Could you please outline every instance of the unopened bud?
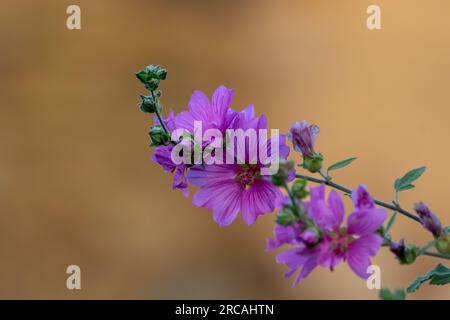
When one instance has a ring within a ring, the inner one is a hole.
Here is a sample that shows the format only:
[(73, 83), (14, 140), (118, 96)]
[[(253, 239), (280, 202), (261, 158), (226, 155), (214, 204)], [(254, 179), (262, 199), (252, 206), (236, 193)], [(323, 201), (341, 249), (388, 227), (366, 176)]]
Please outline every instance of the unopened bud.
[(441, 223), (438, 217), (432, 212), (429, 209), (423, 202), (420, 202), (415, 205), (415, 210), (418, 215), (419, 215), (420, 221), (424, 228), (431, 232), (436, 238), (440, 236), (442, 229)]
[(318, 153), (314, 153), (313, 155), (309, 156), (304, 156), (303, 161), (303, 168), (307, 170), (312, 173), (316, 173), (320, 171), (322, 167), (323, 163), (323, 158), (322, 154)]
[(411, 264), (416, 260), (418, 249), (416, 246), (412, 245), (407, 245), (404, 240), (404, 239), (399, 240), (401, 241), (396, 242), (392, 242), (390, 246), (390, 250), (395, 254), (397, 259), (399, 260), (400, 264)]
[(157, 146), (166, 145), (170, 141), (170, 137), (166, 132), (162, 126), (158, 125), (151, 127), (149, 134), (150, 136), (151, 142), (151, 146)]

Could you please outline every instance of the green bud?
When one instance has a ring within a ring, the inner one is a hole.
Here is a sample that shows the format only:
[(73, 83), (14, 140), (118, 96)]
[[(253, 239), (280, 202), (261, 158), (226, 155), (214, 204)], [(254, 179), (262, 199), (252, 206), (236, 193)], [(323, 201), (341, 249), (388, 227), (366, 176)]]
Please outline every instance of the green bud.
[(282, 186), (286, 183), (289, 176), (290, 171), (294, 168), (295, 165), (293, 161), (289, 161), (283, 160), (280, 159), (279, 168), (278, 172), (272, 175), (271, 178), (272, 183), (276, 185), (277, 186)]
[(318, 153), (315, 153), (310, 156), (305, 156), (303, 160), (303, 168), (307, 170), (312, 173), (316, 173), (320, 171), (322, 167), (323, 163), (323, 158), (322, 154)]
[(140, 106), (141, 111), (149, 113), (155, 113), (158, 107), (158, 101), (152, 96), (142, 96), (141, 94), (141, 101), (142, 99)]
[(446, 255), (450, 255), (450, 234), (443, 232), (436, 242), (436, 249), (441, 253)]
[(307, 181), (304, 179), (298, 179), (293, 183), (292, 188), (292, 192), (294, 196), (295, 197), (299, 199), (303, 199), (307, 197), (309, 194), (309, 192), (305, 189), (307, 184)]
[(413, 245), (407, 245), (403, 239), (398, 242), (391, 242), (390, 249), (396, 256), (400, 263), (401, 264), (411, 264), (416, 260), (418, 251), (419, 249), (417, 246)]
[(157, 89), (159, 85), (160, 81), (165, 79), (167, 75), (167, 70), (157, 65), (149, 65), (144, 69), (136, 73), (136, 77), (142, 82), (147, 89), (152, 91)]
[(283, 226), (287, 226), (292, 224), (295, 223), (295, 216), (291, 207), (289, 206), (285, 206), (277, 215), (275, 221), (278, 224)]
[(151, 141), (151, 146), (156, 146), (167, 145), (170, 140), (170, 136), (166, 133), (162, 126), (158, 125), (154, 126), (152, 126), (149, 133)]

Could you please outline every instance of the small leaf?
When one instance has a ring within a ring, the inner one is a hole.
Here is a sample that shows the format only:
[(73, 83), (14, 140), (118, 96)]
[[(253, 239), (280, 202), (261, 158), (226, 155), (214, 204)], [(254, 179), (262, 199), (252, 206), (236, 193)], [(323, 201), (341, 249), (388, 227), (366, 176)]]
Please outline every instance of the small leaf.
[(414, 188), (413, 182), (417, 180), (425, 171), (427, 167), (421, 167), (409, 171), (403, 176), (400, 178), (396, 179), (395, 184), (394, 182), (394, 187), (396, 191), (401, 191), (408, 190)]
[(353, 161), (357, 159), (356, 157), (352, 157), (338, 162), (334, 164), (329, 167), (328, 166), (327, 172), (327, 176), (330, 171), (342, 168), (348, 165), (353, 162)]
[(403, 289), (398, 289), (392, 292), (388, 289), (386, 288), (382, 288), (379, 293), (379, 295), (380, 299), (385, 300), (405, 300), (406, 298), (406, 294)]
[(436, 267), (426, 274), (418, 277), (415, 281), (411, 283), (407, 290), (408, 293), (411, 293), (415, 291), (420, 288), (421, 284), (429, 280), (431, 285), (444, 285), (450, 283), (450, 269), (439, 263)]

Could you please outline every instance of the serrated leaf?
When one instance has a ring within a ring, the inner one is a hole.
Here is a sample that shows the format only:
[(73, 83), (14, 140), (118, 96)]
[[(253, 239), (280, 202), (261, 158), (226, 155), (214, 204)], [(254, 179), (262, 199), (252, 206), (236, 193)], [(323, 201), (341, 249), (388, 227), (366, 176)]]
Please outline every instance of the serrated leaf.
[(329, 167), (328, 166), (327, 172), (327, 176), (330, 171), (339, 169), (344, 167), (348, 165), (353, 162), (353, 161), (357, 159), (356, 157), (352, 157), (338, 162), (334, 164)]
[(439, 263), (436, 267), (426, 274), (418, 277), (415, 281), (413, 281), (407, 289), (407, 293), (411, 293), (415, 291), (420, 288), (421, 284), (429, 280), (431, 285), (444, 285), (450, 283), (450, 269)]
[(408, 190), (414, 188), (413, 182), (417, 180), (425, 171), (427, 167), (421, 167), (409, 171), (404, 175), (400, 178), (396, 179), (395, 184), (394, 182), (394, 187), (396, 191), (401, 191)]
[(406, 298), (406, 294), (403, 289), (398, 289), (392, 292), (388, 289), (384, 288), (382, 288), (379, 293), (379, 295), (380, 299), (385, 300), (405, 300)]

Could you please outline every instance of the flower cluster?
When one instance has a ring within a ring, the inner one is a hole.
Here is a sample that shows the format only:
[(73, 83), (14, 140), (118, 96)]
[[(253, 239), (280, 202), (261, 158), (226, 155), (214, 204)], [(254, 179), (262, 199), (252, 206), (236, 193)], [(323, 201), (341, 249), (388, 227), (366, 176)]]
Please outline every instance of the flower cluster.
[[(425, 167), (413, 169), (394, 182), (394, 202), (386, 203), (375, 199), (362, 184), (352, 190), (337, 183), (330, 175), (331, 171), (344, 168), (357, 158), (349, 158), (333, 164), (323, 171), (324, 157), (314, 146), (320, 129), (304, 121), (294, 122), (287, 135), (275, 133), (269, 140), (266, 134), (253, 135), (249, 133), (267, 131), (267, 120), (264, 115), (256, 116), (252, 104), (240, 112), (231, 107), (234, 91), (224, 86), (217, 87), (210, 100), (202, 91), (194, 91), (188, 103), (187, 110), (176, 114), (171, 111), (166, 119), (162, 117), (160, 81), (166, 79), (167, 71), (159, 66), (150, 65), (136, 74), (150, 94), (141, 97), (140, 110), (155, 115), (149, 134), (154, 152), (151, 159), (162, 167), (164, 171), (173, 173), (173, 189), (180, 189), (187, 198), (189, 184), (198, 188), (192, 199), (194, 206), (209, 208), (213, 213), (214, 221), (221, 227), (230, 225), (240, 212), (246, 225), (252, 225), (259, 216), (278, 210), (275, 220), (274, 237), (267, 240), (266, 250), (271, 251), (285, 246), (289, 247), (277, 255), (276, 261), (289, 267), (287, 278), (299, 271), (294, 282), (294, 287), (317, 267), (324, 267), (333, 270), (342, 262), (347, 262), (352, 271), (361, 278), (367, 279), (370, 275), (371, 258), (375, 256), (382, 245), (388, 247), (401, 264), (412, 264), (421, 254), (450, 260), (450, 227), (443, 227), (438, 217), (421, 201), (414, 208), (416, 215), (399, 206), (399, 193), (414, 188), (413, 183), (425, 172)], [(398, 213), (421, 224), (423, 228), (432, 234), (433, 240), (424, 247), (408, 244), (404, 240), (394, 241), (389, 233)], [(430, 283), (443, 284), (444, 279), (450, 279), (450, 270), (439, 264), (425, 277), (420, 277), (406, 290), (413, 293), (423, 281), (431, 279)], [(293, 150), (301, 154), (302, 161), (299, 166), (318, 177), (296, 174), (294, 162), (288, 160), (290, 149), (286, 144), (286, 137), (291, 141)], [(343, 199), (336, 189), (351, 196), (353, 207), (344, 224), (345, 208)], [(404, 297), (403, 289), (398, 296), (385, 290), (383, 294), (388, 298)], [(268, 157), (271, 161), (276, 157), (276, 166), (268, 168)], [(230, 129), (239, 132), (238, 136), (228, 135)], [(307, 187), (308, 182), (319, 183), (317, 187)], [(388, 216), (386, 209), (393, 211), (389, 219), (384, 225)], [(438, 252), (429, 252), (433, 246)], [(184, 158), (182, 162), (174, 160), (179, 158)]]
[(344, 218), (344, 204), (340, 196), (335, 190), (331, 190), (326, 200), (325, 193), (325, 184), (310, 189), (310, 201), (303, 201), (302, 206), (303, 214), (297, 219), (286, 225), (276, 225), (274, 232), (274, 239), (268, 239), (267, 250), (273, 250), (286, 243), (293, 246), (277, 256), (277, 262), (287, 265), (290, 269), (285, 276), (289, 276), (301, 269), (294, 283), (294, 287), (315, 268), (321, 266), (333, 270), (341, 261), (347, 261), (351, 269), (360, 277), (366, 278), (370, 275), (366, 269), (371, 265), (370, 257), (375, 255), (383, 242), (383, 238), (375, 232), (381, 228), (387, 216), (385, 209), (376, 207), (373, 199), (363, 185), (353, 190), (352, 195), (354, 209), (347, 219), (347, 225), (342, 225)]
[[(169, 139), (161, 139), (159, 134), (156, 139), (152, 136), (153, 131), (161, 132), (167, 128), (166, 136), (178, 129), (182, 129), (186, 136), (193, 138), (195, 134), (194, 122), (199, 122), (202, 126), (203, 130), (214, 129), (223, 134), (229, 129), (241, 130), (256, 129), (254, 130), (267, 129), (267, 120), (264, 115), (255, 116), (254, 108), (251, 104), (240, 113), (230, 107), (232, 102), (234, 91), (223, 86), (219, 86), (213, 94), (211, 100), (202, 91), (195, 91), (189, 99), (188, 110), (175, 115), (172, 111), (168, 118), (160, 121), (158, 116), (154, 118), (155, 125), (151, 128), (152, 143), (155, 147), (152, 160), (159, 164), (167, 172), (173, 172), (173, 188), (181, 190), (188, 197), (188, 183), (199, 187), (192, 200), (194, 205), (212, 210), (214, 221), (221, 227), (227, 226), (232, 223), (240, 212), (246, 225), (252, 225), (259, 215), (274, 212), (275, 204), (282, 196), (280, 189), (270, 182), (270, 177), (261, 175), (260, 170), (264, 165), (258, 156), (253, 162), (248, 157), (251, 147), (247, 145), (244, 153), (247, 161), (235, 161), (231, 164), (174, 164), (172, 156), (175, 143)], [(285, 134), (274, 138), (279, 139), (279, 155), (282, 159), (286, 159), (290, 151), (285, 142)], [(260, 146), (270, 146), (271, 141), (263, 141), (257, 136), (256, 141), (256, 150)], [(142, 111), (150, 110), (156, 112), (160, 111), (160, 107), (146, 108), (141, 107)], [(212, 142), (202, 142), (201, 148), (206, 150)], [(193, 139), (187, 139), (188, 143), (196, 144)], [(154, 103), (159, 106), (159, 101), (155, 98)], [(138, 74), (146, 73), (144, 69)], [(155, 97), (152, 90), (151, 97)]]

